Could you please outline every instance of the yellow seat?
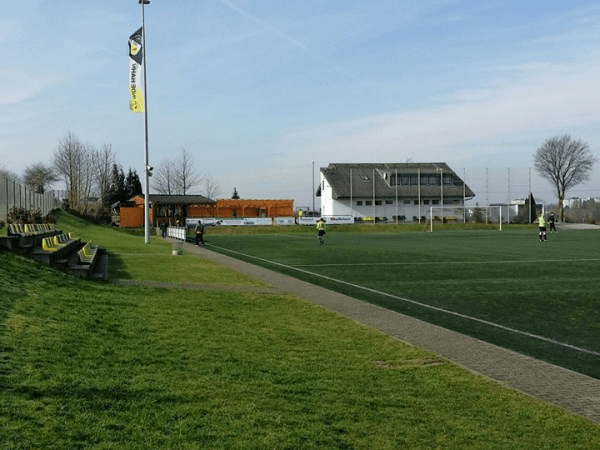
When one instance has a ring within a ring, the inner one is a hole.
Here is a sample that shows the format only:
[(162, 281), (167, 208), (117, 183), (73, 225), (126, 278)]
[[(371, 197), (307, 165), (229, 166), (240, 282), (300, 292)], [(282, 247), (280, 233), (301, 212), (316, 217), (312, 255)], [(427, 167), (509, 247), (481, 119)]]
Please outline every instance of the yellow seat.
[(55, 252), (60, 248), (55, 245), (54, 244), (54, 240), (51, 238), (43, 238), (42, 243), (42, 247), (44, 251), (49, 252)]
[(65, 246), (65, 244), (61, 236), (54, 236), (53, 239), (54, 245), (59, 248)]
[(95, 255), (96, 251), (97, 250), (92, 248), (89, 242), (88, 241), (78, 252), (78, 254), (81, 262), (90, 264), (93, 262)]

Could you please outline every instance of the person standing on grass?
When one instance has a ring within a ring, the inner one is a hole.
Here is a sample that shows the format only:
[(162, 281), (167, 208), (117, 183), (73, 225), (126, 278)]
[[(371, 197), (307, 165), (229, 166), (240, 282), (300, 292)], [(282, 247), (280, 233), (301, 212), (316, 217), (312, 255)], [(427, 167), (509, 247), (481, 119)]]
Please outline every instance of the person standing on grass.
[(550, 230), (550, 232), (557, 232), (557, 230), (555, 226), (555, 218), (554, 213), (551, 213), (548, 219), (549, 226)]
[(544, 217), (542, 212), (537, 220), (539, 229), (539, 238), (541, 242), (543, 241), (547, 241), (546, 224)]
[(325, 223), (326, 223), (324, 219), (322, 218), (317, 221), (316, 229), (317, 227), (317, 233), (320, 244), (320, 245), (324, 244), (324, 235), (326, 234)]
[(200, 242), (204, 248), (205, 244), (203, 237), (205, 229), (203, 225), (201, 220), (198, 220), (197, 224), (195, 228), (195, 245), (199, 245)]

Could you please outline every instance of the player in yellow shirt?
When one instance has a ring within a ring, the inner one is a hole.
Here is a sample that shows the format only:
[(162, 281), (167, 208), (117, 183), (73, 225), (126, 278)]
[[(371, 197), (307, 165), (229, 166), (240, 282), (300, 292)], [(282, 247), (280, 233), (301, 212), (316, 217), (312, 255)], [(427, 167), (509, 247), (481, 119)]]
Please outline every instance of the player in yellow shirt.
[(543, 213), (541, 213), (537, 220), (539, 229), (539, 238), (541, 242), (546, 241), (547, 241), (546, 224), (546, 222), (544, 218)]
[(324, 236), (326, 233), (325, 220), (322, 218), (317, 221), (317, 223), (316, 228), (320, 245), (324, 244)]

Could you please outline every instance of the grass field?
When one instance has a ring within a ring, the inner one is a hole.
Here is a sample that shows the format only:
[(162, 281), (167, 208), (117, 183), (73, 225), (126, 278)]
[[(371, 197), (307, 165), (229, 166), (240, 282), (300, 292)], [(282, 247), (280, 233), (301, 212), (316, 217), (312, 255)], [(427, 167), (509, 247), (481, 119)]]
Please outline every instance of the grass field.
[[(127, 286), (79, 280), (5, 251), (0, 251), (0, 449), (298, 449), (302, 448), (357, 449), (581, 449), (600, 448), (600, 427), (582, 418), (478, 376), (428, 352), (407, 345), (292, 296), (244, 292)], [(110, 271), (119, 278), (212, 284), (260, 285), (257, 281), (192, 255), (172, 257), (170, 245), (157, 238), (145, 245), (141, 236), (92, 225), (63, 214), (59, 226), (104, 246), (117, 264)], [(333, 241), (317, 251), (333, 251)]]
[(502, 231), (467, 231), (367, 233), (332, 230), (328, 233), (325, 245), (319, 246), (314, 233), (286, 233), (283, 228), (278, 234), (216, 235), (206, 237), (211, 249), (392, 309), (595, 377), (600, 379), (600, 236), (596, 230), (565, 231), (550, 235), (548, 242), (538, 242), (535, 227), (521, 227)]

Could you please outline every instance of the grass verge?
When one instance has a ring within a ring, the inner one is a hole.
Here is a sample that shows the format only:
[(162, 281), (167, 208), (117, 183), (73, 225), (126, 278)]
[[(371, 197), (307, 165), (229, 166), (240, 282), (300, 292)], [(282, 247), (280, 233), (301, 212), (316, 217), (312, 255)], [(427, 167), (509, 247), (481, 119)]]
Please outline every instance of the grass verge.
[(232, 292), (184, 290), (112, 285), (75, 279), (12, 254), (0, 252), (0, 448), (108, 448), (122, 449), (177, 448), (333, 448), (588, 449), (600, 447), (600, 426), (475, 375), (425, 351), (414, 348), (291, 296)]

